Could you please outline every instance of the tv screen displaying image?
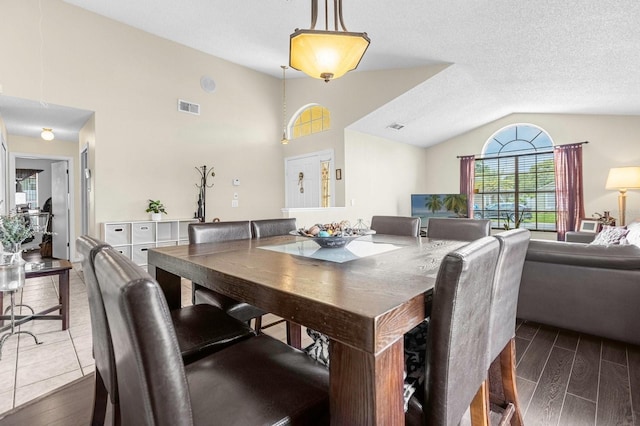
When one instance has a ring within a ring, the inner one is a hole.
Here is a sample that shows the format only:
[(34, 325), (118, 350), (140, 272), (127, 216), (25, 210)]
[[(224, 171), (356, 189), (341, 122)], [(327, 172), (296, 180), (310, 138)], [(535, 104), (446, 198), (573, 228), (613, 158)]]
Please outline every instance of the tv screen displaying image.
[(428, 219), (431, 217), (452, 217), (456, 218), (467, 217), (468, 210), (467, 205), (467, 196), (463, 194), (411, 194), (411, 215), (415, 217), (420, 217), (422, 222), (423, 227), (428, 226)]

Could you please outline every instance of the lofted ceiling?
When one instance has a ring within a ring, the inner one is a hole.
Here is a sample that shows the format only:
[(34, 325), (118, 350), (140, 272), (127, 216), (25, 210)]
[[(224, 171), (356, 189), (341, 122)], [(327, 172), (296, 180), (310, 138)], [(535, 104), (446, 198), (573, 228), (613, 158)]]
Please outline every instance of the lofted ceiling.
[[(357, 71), (404, 68), (435, 64), (451, 64), (440, 73), (353, 124), (349, 128), (385, 138), (420, 146), (433, 145), (511, 113), (559, 113), (640, 115), (640, 3), (636, 0), (579, 0), (515, 2), (511, 0), (406, 0), (394, 2), (379, 0), (343, 0), (344, 20), (348, 31), (367, 31), (371, 44)], [(69, 3), (142, 30), (281, 79), (280, 65), (288, 63), (289, 35), (297, 28), (310, 28), (310, 0), (135, 0), (63, 0)], [(290, 71), (286, 78), (309, 78), (296, 71)], [(387, 127), (394, 122), (404, 124), (403, 130), (392, 130)]]

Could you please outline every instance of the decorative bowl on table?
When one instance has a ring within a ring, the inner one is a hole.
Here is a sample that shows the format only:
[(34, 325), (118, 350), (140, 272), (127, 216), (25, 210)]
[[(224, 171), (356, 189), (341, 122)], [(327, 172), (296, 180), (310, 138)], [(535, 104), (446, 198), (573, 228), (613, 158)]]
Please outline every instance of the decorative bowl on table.
[(301, 228), (295, 231), (291, 231), (291, 234), (308, 238), (315, 242), (322, 248), (335, 248), (344, 247), (354, 240), (372, 232), (357, 230), (352, 229), (347, 221), (325, 225), (315, 225), (308, 229)]

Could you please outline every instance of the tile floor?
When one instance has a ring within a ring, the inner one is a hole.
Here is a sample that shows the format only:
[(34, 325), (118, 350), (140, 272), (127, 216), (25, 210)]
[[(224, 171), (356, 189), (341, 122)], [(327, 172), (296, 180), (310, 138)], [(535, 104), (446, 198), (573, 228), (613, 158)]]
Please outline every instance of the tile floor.
[[(5, 412), (82, 376), (94, 374), (94, 361), (92, 355), (92, 335), (87, 296), (80, 263), (73, 263), (74, 268), (70, 273), (70, 328), (62, 332), (60, 320), (44, 321), (33, 321), (23, 325), (21, 330), (28, 330), (36, 334), (41, 344), (36, 345), (32, 337), (24, 334), (10, 337), (4, 344), (0, 364), (0, 414)], [(42, 277), (27, 280), (24, 287), (16, 296), (16, 303), (28, 304), (37, 311), (55, 304), (58, 297), (57, 277)], [(284, 323), (265, 329), (265, 333), (284, 341), (286, 337)], [(189, 281), (183, 280), (182, 299), (184, 304), (190, 303), (191, 291)], [(279, 318), (269, 314), (263, 320), (263, 324), (271, 323)], [(303, 347), (312, 342), (303, 330)], [(9, 298), (6, 294), (5, 307), (9, 302)]]

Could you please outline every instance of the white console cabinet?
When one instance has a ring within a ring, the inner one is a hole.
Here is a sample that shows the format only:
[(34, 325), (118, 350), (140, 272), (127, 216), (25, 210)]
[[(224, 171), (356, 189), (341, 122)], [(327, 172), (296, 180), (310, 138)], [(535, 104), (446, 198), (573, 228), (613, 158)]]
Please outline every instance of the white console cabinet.
[(102, 240), (106, 242), (135, 262), (137, 264), (143, 266), (147, 266), (147, 253), (150, 248), (168, 246), (188, 244), (188, 225), (191, 223), (198, 223), (198, 219), (183, 219), (179, 220), (147, 221), (130, 221), (108, 222), (103, 223), (102, 230)]

